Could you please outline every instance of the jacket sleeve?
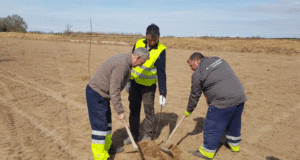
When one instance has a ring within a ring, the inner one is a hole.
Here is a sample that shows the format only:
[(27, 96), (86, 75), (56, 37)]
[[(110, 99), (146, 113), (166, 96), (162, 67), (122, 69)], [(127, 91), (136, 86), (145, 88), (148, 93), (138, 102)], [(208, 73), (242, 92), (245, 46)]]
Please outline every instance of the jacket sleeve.
[(127, 74), (129, 74), (127, 70), (122, 66), (118, 66), (120, 67), (117, 67), (112, 71), (110, 83), (110, 91), (109, 89), (110, 97), (111, 101), (114, 108), (118, 115), (119, 114), (124, 112), (124, 110), (121, 101), (121, 88), (122, 82)]
[(159, 57), (156, 61), (154, 65), (156, 66), (158, 78), (158, 83), (160, 95), (163, 95), (165, 98), (167, 94), (166, 79), (166, 50), (163, 50)]
[(201, 97), (202, 92), (201, 85), (201, 79), (200, 72), (196, 70), (192, 76), (192, 83), (191, 90), (189, 98), (188, 106), (187, 107), (187, 111), (190, 113), (194, 112), (193, 111), (196, 107), (200, 97)]

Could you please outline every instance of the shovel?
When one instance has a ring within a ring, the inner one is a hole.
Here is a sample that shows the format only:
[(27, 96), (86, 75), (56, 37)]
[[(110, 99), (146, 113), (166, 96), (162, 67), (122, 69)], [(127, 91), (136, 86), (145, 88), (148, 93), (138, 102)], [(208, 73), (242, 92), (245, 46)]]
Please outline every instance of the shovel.
[(139, 148), (135, 142), (129, 129), (125, 121), (122, 121), (125, 127), (131, 141), (133, 146), (134, 151), (137, 151)]
[(144, 156), (140, 149), (134, 140), (132, 135), (125, 121), (124, 120), (122, 121), (125, 127), (131, 141), (133, 146), (134, 151), (130, 153), (132, 153), (137, 152), (138, 150), (140, 157), (141, 155), (141, 159), (144, 160), (145, 160)]
[(176, 126), (174, 130), (173, 130), (171, 134), (166, 141), (167, 142), (163, 144), (160, 148), (161, 150), (169, 155), (173, 158), (173, 155), (171, 151), (167, 148), (166, 147), (166, 146), (169, 142), (171, 138), (179, 126), (186, 116), (183, 116), (182, 118)]

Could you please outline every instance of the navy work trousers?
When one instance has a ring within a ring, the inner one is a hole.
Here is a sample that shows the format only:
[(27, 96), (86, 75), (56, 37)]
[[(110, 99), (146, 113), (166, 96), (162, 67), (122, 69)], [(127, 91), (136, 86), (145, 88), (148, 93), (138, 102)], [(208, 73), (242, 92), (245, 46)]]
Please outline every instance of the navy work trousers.
[[(111, 113), (110, 102), (106, 100), (102, 97), (96, 92), (88, 85), (87, 84), (86, 91), (86, 97), (88, 109), (90, 123), (93, 131), (111, 131), (112, 123), (111, 125), (112, 120), (111, 117)], [(105, 136), (101, 136), (92, 134), (92, 140), (94, 141), (105, 140)]]
[(238, 144), (241, 140), (241, 117), (244, 107), (244, 103), (243, 103), (236, 106), (223, 109), (218, 109), (217, 107), (213, 106), (209, 106), (208, 109), (207, 114), (205, 119), (203, 133), (204, 131), (204, 137), (203, 148), (212, 152), (216, 151), (219, 142), (224, 131), (226, 131), (227, 142), (235, 143)]

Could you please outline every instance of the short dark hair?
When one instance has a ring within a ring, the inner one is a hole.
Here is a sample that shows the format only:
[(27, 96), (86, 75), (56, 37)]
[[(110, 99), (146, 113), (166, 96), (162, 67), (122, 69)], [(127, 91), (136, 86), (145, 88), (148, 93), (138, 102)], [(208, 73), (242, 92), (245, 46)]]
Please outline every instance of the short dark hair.
[(189, 64), (189, 60), (196, 60), (194, 59), (201, 60), (203, 58), (205, 58), (204, 55), (199, 52), (194, 52), (189, 58), (187, 61)]
[(153, 23), (149, 25), (146, 30), (146, 35), (151, 35), (153, 38), (160, 35), (159, 28), (156, 24)]

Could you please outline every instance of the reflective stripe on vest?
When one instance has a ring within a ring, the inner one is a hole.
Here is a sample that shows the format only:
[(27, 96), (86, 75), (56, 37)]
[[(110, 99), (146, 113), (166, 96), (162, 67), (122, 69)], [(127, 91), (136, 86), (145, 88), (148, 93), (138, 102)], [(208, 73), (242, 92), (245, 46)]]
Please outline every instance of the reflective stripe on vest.
[(144, 70), (153, 72), (157, 72), (156, 68), (150, 68), (143, 66), (136, 66)]
[[(166, 49), (166, 47), (162, 44), (159, 42), (158, 41), (157, 49), (153, 48), (149, 53), (149, 59), (141, 66), (133, 67), (131, 71), (131, 77), (132, 81), (134, 79), (136, 83), (146, 86), (150, 86), (157, 83), (157, 71), (155, 66), (154, 65), (156, 61), (160, 55), (162, 51)], [(135, 49), (142, 47), (146, 48), (146, 44), (144, 43), (145, 39), (141, 39), (139, 40), (138, 40), (135, 46)]]
[(157, 76), (147, 76), (143, 74), (139, 73), (132, 69), (132, 71), (131, 72), (136, 75), (142, 78), (149, 79), (157, 79)]

